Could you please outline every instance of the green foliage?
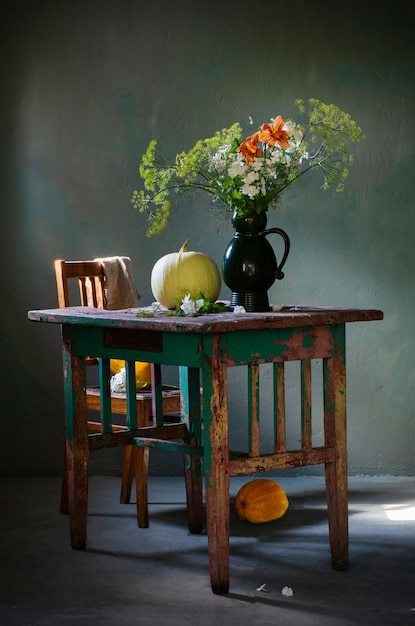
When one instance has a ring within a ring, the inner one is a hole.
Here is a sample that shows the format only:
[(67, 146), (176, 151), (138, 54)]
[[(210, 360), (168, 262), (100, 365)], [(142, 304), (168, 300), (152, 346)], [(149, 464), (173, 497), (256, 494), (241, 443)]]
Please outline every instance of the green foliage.
[[(324, 177), (322, 189), (326, 190), (331, 188), (335, 182), (339, 181), (336, 188), (337, 193), (344, 190), (344, 183), (348, 176), (350, 167), (354, 161), (354, 157), (348, 152), (348, 143), (353, 142), (360, 142), (365, 137), (361, 129), (348, 113), (343, 111), (333, 104), (327, 105), (312, 97), (308, 102), (308, 118), (309, 122), (307, 131), (304, 135), (304, 139), (310, 141), (310, 149), (315, 147), (314, 153), (310, 155), (310, 161), (311, 167), (318, 167), (323, 171)], [(307, 116), (307, 108), (302, 100), (296, 100), (295, 104), (301, 113)]]
[(199, 316), (205, 314), (212, 314), (225, 312), (229, 312), (230, 308), (223, 303), (219, 302), (211, 302), (205, 298), (204, 294), (200, 293), (198, 298), (192, 298), (189, 294), (183, 298), (177, 306), (175, 310), (166, 313), (167, 316)]
[(242, 135), (242, 130), (239, 123), (235, 123), (228, 129), (224, 129), (217, 131), (213, 137), (197, 141), (195, 145), (190, 151), (181, 153), (176, 156), (175, 164), (177, 177), (182, 180), (185, 184), (192, 186), (200, 177), (209, 183), (215, 176), (209, 171), (210, 159), (223, 145), (232, 145), (236, 148)]

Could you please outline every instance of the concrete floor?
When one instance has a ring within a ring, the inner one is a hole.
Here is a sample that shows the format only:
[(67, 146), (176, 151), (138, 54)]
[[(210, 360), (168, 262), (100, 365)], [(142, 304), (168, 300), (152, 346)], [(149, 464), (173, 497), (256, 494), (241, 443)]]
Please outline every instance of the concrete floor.
[[(374, 478), (352, 477), (350, 483), (350, 568), (348, 572), (335, 572), (331, 569), (323, 477), (275, 477), (286, 491), (290, 501), (290, 508), (282, 519), (271, 524), (254, 525), (238, 520), (232, 505), (231, 526), (231, 592), (224, 596), (213, 595), (210, 587), (206, 534), (194, 536), (187, 531), (183, 479), (179, 478), (150, 478), (150, 529), (137, 529), (134, 505), (119, 505), (118, 500), (120, 480), (112, 477), (91, 477), (87, 544), (86, 551), (73, 551), (69, 543), (67, 518), (58, 513), (60, 480), (56, 478), (1, 478), (0, 523), (0, 624), (6, 626), (162, 625), (198, 626), (227, 624), (317, 626), (375, 625), (380, 626), (415, 626), (415, 478)], [(230, 485), (233, 497), (245, 479), (233, 478)], [(287, 586), (293, 590), (293, 596), (282, 595), (282, 589)], [(257, 590), (264, 583), (266, 591)]]

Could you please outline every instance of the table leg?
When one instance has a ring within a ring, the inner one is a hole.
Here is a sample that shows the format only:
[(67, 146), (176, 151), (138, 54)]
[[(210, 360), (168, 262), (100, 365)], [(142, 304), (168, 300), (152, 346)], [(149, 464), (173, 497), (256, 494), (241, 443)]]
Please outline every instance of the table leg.
[(325, 464), (325, 470), (330, 541), (333, 570), (348, 570), (348, 478), (347, 455), (346, 404), (345, 344), (344, 339), (344, 325), (334, 328), (335, 348), (333, 357), (325, 359), (323, 365), (324, 387), (324, 398), (325, 446), (336, 450), (335, 462)]
[(71, 544), (74, 549), (83, 549), (86, 544), (88, 497), (88, 459), (89, 455), (86, 396), (85, 391), (86, 384), (85, 363), (84, 358), (72, 355), (72, 343), (69, 330), (63, 327), (65, 399), (66, 429), (66, 452), (69, 520)]
[(213, 592), (217, 594), (226, 594), (229, 589), (229, 554), (230, 508), (229, 455), (228, 423), (227, 382), (227, 367), (222, 361), (219, 346), (220, 336), (213, 336), (210, 366), (206, 365), (203, 369), (204, 419), (204, 446), (207, 529), (211, 584)]
[(139, 528), (149, 528), (148, 498), (148, 477), (149, 455), (149, 448), (145, 448), (141, 447), (133, 448), (133, 446), (125, 446), (124, 449), (132, 448), (135, 455), (136, 477), (136, 498), (137, 520)]

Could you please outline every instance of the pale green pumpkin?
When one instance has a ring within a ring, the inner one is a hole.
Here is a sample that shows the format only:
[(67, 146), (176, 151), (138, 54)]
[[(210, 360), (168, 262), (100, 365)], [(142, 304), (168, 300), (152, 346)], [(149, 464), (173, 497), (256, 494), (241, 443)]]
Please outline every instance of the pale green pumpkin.
[(221, 279), (219, 270), (215, 262), (207, 254), (186, 250), (190, 240), (187, 240), (178, 252), (168, 254), (160, 258), (153, 267), (151, 275), (151, 289), (156, 300), (163, 306), (169, 309), (176, 309), (186, 295), (190, 294), (192, 299), (198, 299), (202, 297), (210, 302), (215, 302), (219, 295), (221, 287)]

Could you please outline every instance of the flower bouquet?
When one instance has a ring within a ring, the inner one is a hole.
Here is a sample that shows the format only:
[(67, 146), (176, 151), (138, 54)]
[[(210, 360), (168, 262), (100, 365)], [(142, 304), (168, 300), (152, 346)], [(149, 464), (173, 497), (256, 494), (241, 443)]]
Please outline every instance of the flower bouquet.
[(302, 99), (294, 102), (305, 121), (284, 120), (280, 115), (261, 125), (257, 131), (242, 140), (243, 135), (240, 123), (216, 132), (213, 137), (197, 141), (191, 150), (177, 154), (173, 163), (169, 162), (156, 141), (152, 140), (143, 156), (139, 169), (145, 190), (134, 191), (131, 200), (134, 208), (148, 215), (147, 237), (163, 232), (169, 218), (172, 198), (188, 192), (205, 191), (210, 195), (214, 205), (230, 216), (236, 210), (239, 216), (243, 217), (253, 212), (260, 213), (278, 205), (282, 192), (308, 171), (317, 170), (322, 174), (322, 187), (325, 191), (335, 185), (338, 192), (343, 190), (354, 157), (348, 151), (349, 142), (358, 142), (364, 138), (362, 130), (350, 116), (333, 104), (328, 105), (311, 98), (306, 105)]

